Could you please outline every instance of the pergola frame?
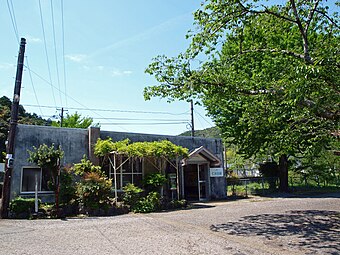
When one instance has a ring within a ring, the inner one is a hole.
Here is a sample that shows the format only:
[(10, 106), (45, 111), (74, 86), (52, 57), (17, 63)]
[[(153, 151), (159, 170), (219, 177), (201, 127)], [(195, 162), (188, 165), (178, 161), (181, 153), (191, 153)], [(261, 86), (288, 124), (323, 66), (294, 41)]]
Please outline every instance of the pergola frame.
[[(109, 153), (108, 158), (110, 164), (109, 165), (110, 169), (111, 167), (113, 168), (114, 180), (114, 185), (115, 189), (114, 190), (115, 200), (116, 202), (118, 198), (117, 185), (117, 170), (121, 167), (127, 162), (133, 158), (138, 158), (143, 160), (141, 161), (148, 160), (160, 173), (162, 170), (162, 165), (160, 166), (155, 165), (152, 161), (149, 160), (150, 157), (136, 157), (130, 156), (125, 153), (121, 153), (117, 151), (113, 151)], [(180, 199), (179, 180), (179, 170), (180, 166), (179, 164), (180, 160), (180, 156), (175, 158), (176, 164), (173, 163), (170, 158), (164, 157), (166, 156), (163, 156), (159, 157), (152, 157), (154, 158), (164, 160), (174, 167), (176, 171), (176, 180), (177, 188), (176, 186), (177, 195), (177, 199)], [(117, 166), (117, 157), (122, 157), (124, 156), (128, 158), (122, 162)], [(113, 157), (113, 160), (110, 158)]]

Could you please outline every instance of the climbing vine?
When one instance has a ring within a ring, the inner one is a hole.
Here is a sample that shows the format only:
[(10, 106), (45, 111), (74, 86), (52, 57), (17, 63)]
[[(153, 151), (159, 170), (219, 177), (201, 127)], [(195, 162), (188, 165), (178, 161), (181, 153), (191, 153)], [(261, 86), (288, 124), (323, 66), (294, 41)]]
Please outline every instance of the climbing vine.
[(179, 157), (188, 157), (188, 149), (181, 146), (176, 145), (167, 140), (158, 141), (150, 142), (140, 142), (130, 143), (130, 139), (121, 140), (123, 141), (113, 142), (111, 138), (103, 140), (99, 138), (96, 144), (94, 152), (96, 156), (105, 156), (111, 152), (115, 152), (126, 155), (130, 157), (140, 157), (138, 158), (147, 157), (165, 157), (171, 159)]

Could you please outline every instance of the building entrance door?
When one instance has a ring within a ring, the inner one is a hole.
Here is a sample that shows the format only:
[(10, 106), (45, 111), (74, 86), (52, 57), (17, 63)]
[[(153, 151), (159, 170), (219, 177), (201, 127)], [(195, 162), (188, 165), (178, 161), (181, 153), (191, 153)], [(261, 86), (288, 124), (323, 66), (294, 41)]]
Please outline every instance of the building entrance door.
[(184, 169), (184, 190), (185, 198), (188, 200), (206, 200), (208, 196), (207, 197), (208, 180), (207, 182), (208, 173), (207, 175), (208, 165), (206, 164), (188, 164)]
[(205, 164), (201, 164), (203, 165), (197, 165), (198, 177), (198, 196), (200, 201), (208, 199), (207, 198), (207, 165)]

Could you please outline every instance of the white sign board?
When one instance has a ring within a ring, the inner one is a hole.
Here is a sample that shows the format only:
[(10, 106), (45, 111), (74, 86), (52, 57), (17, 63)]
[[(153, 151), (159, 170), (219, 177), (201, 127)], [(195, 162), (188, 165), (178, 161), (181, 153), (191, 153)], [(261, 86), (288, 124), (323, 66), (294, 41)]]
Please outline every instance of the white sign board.
[(0, 163), (0, 172), (4, 172), (5, 170), (5, 163)]
[(210, 168), (210, 177), (224, 177), (224, 173), (223, 168)]

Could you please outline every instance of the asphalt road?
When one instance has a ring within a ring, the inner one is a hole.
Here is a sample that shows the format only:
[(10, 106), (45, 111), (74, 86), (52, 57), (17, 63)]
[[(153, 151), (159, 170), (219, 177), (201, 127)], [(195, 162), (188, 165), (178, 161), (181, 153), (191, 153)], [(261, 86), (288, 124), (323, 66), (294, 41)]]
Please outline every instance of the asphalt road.
[(327, 196), (296, 198), (259, 198), (230, 202), (220, 202), (197, 204), (191, 209), (169, 212), (146, 214), (132, 214), (110, 217), (57, 220), (0, 220), (0, 254), (8, 255), (15, 254), (75, 254), (225, 254), (240, 255), (249, 254), (253, 255), (262, 254), (340, 254), (340, 193)]

